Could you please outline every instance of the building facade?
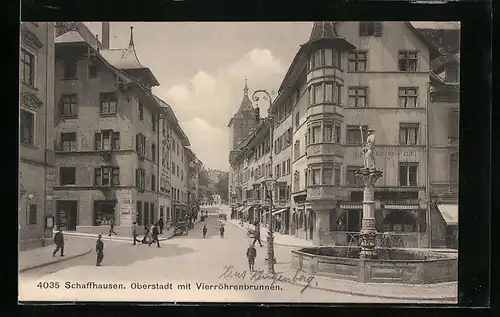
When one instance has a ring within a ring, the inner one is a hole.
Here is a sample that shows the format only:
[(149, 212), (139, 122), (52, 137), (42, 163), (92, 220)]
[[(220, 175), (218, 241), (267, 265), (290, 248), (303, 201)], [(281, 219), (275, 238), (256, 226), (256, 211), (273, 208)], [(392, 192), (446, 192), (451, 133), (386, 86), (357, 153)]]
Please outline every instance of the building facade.
[(18, 214), (20, 248), (37, 247), (52, 243), (52, 225), (51, 220), (53, 216), (53, 186), (55, 161), (54, 143), (54, 24), (47, 22), (21, 22), (20, 61), (20, 146)]
[[(66, 229), (84, 232), (106, 232), (111, 221), (115, 222), (115, 231), (121, 235), (129, 235), (134, 221), (141, 227), (154, 223), (161, 217), (172, 219), (172, 209), (179, 208), (182, 185), (178, 185), (171, 164), (182, 165), (182, 148), (179, 143), (189, 144), (171, 108), (153, 94), (151, 88), (160, 85), (151, 70), (141, 64), (135, 51), (132, 26), (130, 33), (130, 42), (127, 49), (109, 49), (109, 23), (103, 22), (103, 43), (99, 42), (82, 22), (57, 24), (55, 75), (56, 79), (55, 94), (58, 105), (55, 117), (57, 162), (54, 192), (56, 224)], [(176, 170), (176, 178), (183, 174)]]
[[(406, 246), (415, 247), (430, 246), (431, 229), (436, 232), (434, 240), (442, 239), (439, 217), (433, 215), (429, 183), (449, 182), (448, 177), (432, 171), (429, 166), (439, 158), (438, 149), (429, 150), (430, 144), (442, 142), (442, 135), (436, 136), (440, 108), (457, 107), (457, 103), (442, 107), (431, 104), (432, 78), (431, 61), (442, 55), (436, 45), (408, 22), (315, 22), (308, 42), (301, 46), (284, 78), (276, 98), (270, 108), (273, 136), (272, 174), (275, 181), (273, 213), (282, 232), (311, 240), (317, 245), (332, 244), (346, 245), (357, 241), (361, 226), (363, 190), (361, 182), (354, 174), (364, 165), (362, 147), (369, 128), (376, 130), (376, 167), (385, 173), (377, 183), (375, 192), (376, 212), (376, 227), (379, 232), (391, 232)], [(242, 153), (251, 153), (257, 136), (252, 131), (245, 140), (234, 147), (231, 155), (230, 191), (233, 202), (244, 202), (249, 189), (246, 174), (253, 161)], [(431, 180), (428, 175), (432, 175), (440, 179)], [(428, 141), (431, 134), (437, 139)], [(431, 222), (438, 222), (433, 228)], [(450, 152), (448, 147), (443, 151)]]

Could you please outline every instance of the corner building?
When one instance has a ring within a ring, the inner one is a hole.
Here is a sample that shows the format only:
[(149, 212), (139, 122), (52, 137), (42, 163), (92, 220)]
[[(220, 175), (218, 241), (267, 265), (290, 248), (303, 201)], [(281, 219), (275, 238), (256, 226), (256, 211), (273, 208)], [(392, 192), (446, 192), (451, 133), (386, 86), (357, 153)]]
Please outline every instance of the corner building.
[(21, 249), (37, 247), (52, 243), (52, 222), (54, 209), (53, 196), (54, 166), (56, 162), (54, 148), (54, 24), (49, 22), (21, 22), (20, 29), (20, 106), (19, 112), (20, 124), (19, 154), (20, 158), (19, 166), (18, 231)]
[[(113, 49), (109, 47), (110, 27), (108, 22), (103, 22), (103, 42), (98, 41), (82, 22), (67, 22), (56, 24), (56, 57), (55, 68), (56, 80), (55, 91), (57, 106), (55, 127), (56, 131), (56, 173), (54, 191), (56, 225), (69, 230), (100, 233), (107, 232), (111, 221), (115, 221), (115, 231), (120, 235), (130, 235), (133, 221), (137, 222), (141, 227), (156, 222), (161, 215), (171, 219), (172, 210), (179, 210), (178, 205), (185, 202), (183, 179), (186, 172), (181, 163), (183, 159), (183, 145), (189, 145), (189, 141), (183, 132), (171, 108), (152, 93), (151, 88), (160, 85), (151, 70), (140, 63), (135, 50), (132, 27), (128, 48)], [(174, 175), (181, 180), (179, 185), (174, 179)], [(171, 167), (175, 162), (176, 170)], [(175, 195), (172, 186), (176, 186)]]

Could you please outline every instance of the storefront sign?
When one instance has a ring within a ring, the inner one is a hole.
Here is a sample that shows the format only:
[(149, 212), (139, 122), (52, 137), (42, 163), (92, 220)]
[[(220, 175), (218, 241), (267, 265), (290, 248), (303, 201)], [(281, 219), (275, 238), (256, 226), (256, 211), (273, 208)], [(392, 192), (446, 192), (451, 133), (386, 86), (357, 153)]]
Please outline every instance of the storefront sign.
[[(375, 151), (374, 154), (375, 157), (385, 157), (389, 158), (394, 157), (416, 157), (418, 153), (418, 152), (411, 150), (397, 150), (395, 151)], [(360, 157), (364, 156), (364, 152), (360, 151), (359, 155)]]

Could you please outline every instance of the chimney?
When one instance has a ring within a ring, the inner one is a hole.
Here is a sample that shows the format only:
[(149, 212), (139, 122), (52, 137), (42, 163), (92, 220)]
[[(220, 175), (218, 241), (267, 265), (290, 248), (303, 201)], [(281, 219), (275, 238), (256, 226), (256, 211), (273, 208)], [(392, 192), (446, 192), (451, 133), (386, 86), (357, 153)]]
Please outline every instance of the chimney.
[(110, 43), (110, 22), (102, 22), (102, 44), (104, 49), (109, 49)]

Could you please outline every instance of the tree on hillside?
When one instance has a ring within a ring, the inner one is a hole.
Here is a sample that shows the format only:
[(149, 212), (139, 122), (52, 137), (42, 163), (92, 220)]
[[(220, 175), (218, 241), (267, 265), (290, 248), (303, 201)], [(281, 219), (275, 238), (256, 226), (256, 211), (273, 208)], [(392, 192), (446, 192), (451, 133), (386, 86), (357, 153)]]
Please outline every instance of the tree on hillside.
[(216, 190), (219, 195), (220, 195), (222, 200), (224, 201), (228, 201), (229, 193), (228, 194), (229, 178), (229, 174), (226, 172), (220, 176), (219, 180), (216, 185)]
[(213, 192), (213, 185), (212, 181), (211, 181), (207, 170), (205, 166), (202, 166), (201, 170), (200, 168), (199, 180), (200, 196), (205, 199), (209, 203), (213, 201), (213, 196), (212, 198)]

